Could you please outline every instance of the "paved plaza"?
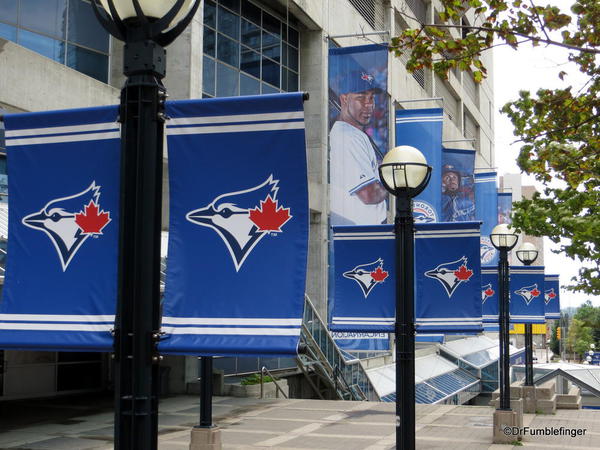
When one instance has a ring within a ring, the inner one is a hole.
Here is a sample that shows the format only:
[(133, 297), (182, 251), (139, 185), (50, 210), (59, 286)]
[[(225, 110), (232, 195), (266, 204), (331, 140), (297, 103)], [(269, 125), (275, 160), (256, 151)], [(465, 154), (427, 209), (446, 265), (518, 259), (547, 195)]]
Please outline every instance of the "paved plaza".
[[(213, 415), (222, 432), (223, 449), (358, 449), (379, 450), (395, 448), (394, 404), (387, 403), (308, 400), (263, 400), (227, 397), (214, 397)], [(88, 397), (72, 399), (53, 399), (0, 403), (0, 449), (112, 450), (113, 416), (110, 397)], [(491, 445), (493, 408), (479, 406), (417, 405), (417, 449), (467, 450), (474, 449), (509, 449), (511, 445)], [(585, 430), (585, 434), (578, 436), (524, 436), (522, 445), (529, 449), (591, 449), (600, 447), (600, 410), (558, 410), (556, 415), (524, 414), (524, 425), (531, 429), (564, 428)], [(199, 400), (197, 396), (177, 396), (161, 399), (160, 407), (159, 450), (181, 450), (189, 448), (190, 430), (199, 420)]]

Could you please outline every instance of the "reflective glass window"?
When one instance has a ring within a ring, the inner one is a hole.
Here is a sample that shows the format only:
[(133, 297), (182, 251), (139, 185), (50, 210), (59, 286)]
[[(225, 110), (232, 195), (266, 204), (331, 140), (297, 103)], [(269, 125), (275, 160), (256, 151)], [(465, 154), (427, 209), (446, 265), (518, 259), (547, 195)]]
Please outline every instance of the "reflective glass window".
[(98, 21), (89, 3), (82, 0), (69, 0), (69, 7), (68, 36), (69, 41), (80, 45), (106, 53), (109, 51), (109, 37)]
[(19, 30), (18, 43), (23, 46), (42, 55), (54, 60), (55, 61), (63, 63), (65, 55), (64, 42), (35, 33), (24, 30)]
[(238, 71), (218, 62), (217, 64), (217, 75), (218, 83), (217, 85), (216, 96), (221, 97), (234, 96), (238, 96), (238, 89), (239, 73)]
[(255, 52), (248, 48), (242, 47), (241, 58), (241, 70), (258, 78), (260, 77), (260, 62), (261, 58), (259, 53)]
[(19, 24), (25, 28), (45, 34), (64, 39), (65, 38), (67, 14), (67, 4), (66, 0), (20, 0), (19, 17)]
[(261, 32), (259, 27), (250, 22), (246, 20), (242, 19), (241, 24), (241, 41), (243, 44), (256, 50), (260, 50), (261, 46)]
[(240, 73), (240, 95), (256, 95), (260, 94), (260, 82), (256, 79), (246, 75)]
[(276, 62), (269, 59), (263, 57), (262, 62), (262, 80), (277, 87), (281, 86), (280, 85), (280, 66)]
[(239, 67), (239, 43), (222, 35), (218, 32), (217, 41), (217, 59), (233, 66), (237, 68)]
[(281, 48), (280, 41), (278, 37), (269, 33), (263, 31), (262, 36), (262, 49), (263, 55), (268, 57), (276, 61), (280, 61)]
[(215, 96), (215, 61), (212, 59), (205, 56), (203, 59), (203, 90), (210, 95)]
[(15, 24), (17, 23), (17, 0), (0, 0), (0, 21), (8, 22)]
[(203, 12), (204, 16), (204, 24), (214, 28), (216, 28), (216, 5), (213, 1), (209, 0), (205, 0), (204, 8)]
[(262, 25), (264, 29), (281, 37), (281, 22), (276, 18), (270, 14), (263, 11), (262, 21), (263, 20)]
[(239, 39), (239, 16), (219, 6), (218, 13), (218, 31), (227, 35), (235, 39)]
[(2, 23), (0, 23), (0, 37), (14, 42), (16, 41), (16, 35), (17, 31), (16, 27)]
[(242, 17), (243, 17), (253, 22), (258, 25), (261, 25), (261, 9), (255, 5), (247, 1), (242, 4)]
[(204, 53), (211, 56), (215, 57), (215, 46), (216, 32), (208, 27), (204, 27), (203, 38), (203, 49)]
[(106, 68), (108, 64), (108, 56), (76, 46), (69, 44), (67, 52), (67, 66), (75, 69), (85, 74), (105, 83), (108, 81), (108, 76)]
[(239, 14), (240, 10), (240, 0), (220, 0), (219, 3), (224, 6), (235, 12)]

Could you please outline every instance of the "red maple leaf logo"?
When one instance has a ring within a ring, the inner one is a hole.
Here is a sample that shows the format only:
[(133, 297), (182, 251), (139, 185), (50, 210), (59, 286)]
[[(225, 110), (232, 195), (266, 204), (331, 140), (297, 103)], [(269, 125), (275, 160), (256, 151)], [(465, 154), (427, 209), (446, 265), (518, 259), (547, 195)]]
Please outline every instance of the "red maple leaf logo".
[(102, 230), (110, 221), (110, 212), (99, 211), (98, 205), (91, 199), (90, 203), (84, 207), (84, 212), (75, 214), (75, 222), (82, 230), (84, 234), (102, 234)]
[(381, 269), (383, 268), (379, 267), (376, 270), (370, 273), (371, 277), (377, 282), (383, 282), (388, 276), (388, 272)]
[(531, 292), (532, 297), (536, 297), (540, 295), (540, 291), (536, 288), (534, 288)]
[(486, 295), (489, 297), (492, 297), (490, 296), (494, 295), (495, 291), (493, 289), (489, 288), (485, 290), (484, 293)]
[(551, 300), (552, 299), (556, 297), (556, 294), (553, 292), (552, 292), (548, 294), (548, 296)]
[(274, 231), (281, 232), (281, 227), (292, 217), (290, 214), (290, 208), (278, 207), (278, 200), (273, 200), (269, 194), (265, 200), (260, 202), (260, 206), (257, 208), (249, 210), (250, 215), (249, 218), (254, 224), (258, 226), (259, 231)]
[(454, 275), (456, 276), (458, 280), (463, 281), (468, 281), (473, 274), (473, 271), (468, 269), (464, 263), (458, 270), (454, 271)]

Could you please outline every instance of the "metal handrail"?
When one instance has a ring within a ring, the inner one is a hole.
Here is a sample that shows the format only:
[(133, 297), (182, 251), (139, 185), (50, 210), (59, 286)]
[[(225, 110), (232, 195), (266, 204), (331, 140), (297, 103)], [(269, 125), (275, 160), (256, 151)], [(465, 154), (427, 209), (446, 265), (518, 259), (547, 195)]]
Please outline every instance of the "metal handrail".
[(270, 376), (272, 380), (275, 384), (277, 390), (281, 392), (285, 399), (288, 399), (288, 396), (279, 385), (276, 380), (276, 379), (272, 373), (264, 366), (261, 368), (260, 375), (260, 398), (263, 399), (264, 397), (264, 377), (265, 373), (269, 376)]

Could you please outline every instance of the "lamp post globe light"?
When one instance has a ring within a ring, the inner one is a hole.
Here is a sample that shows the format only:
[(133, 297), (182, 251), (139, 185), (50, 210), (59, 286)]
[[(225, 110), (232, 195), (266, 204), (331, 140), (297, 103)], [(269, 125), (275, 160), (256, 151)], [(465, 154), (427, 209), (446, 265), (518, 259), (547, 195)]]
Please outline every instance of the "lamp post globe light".
[[(533, 386), (533, 339), (532, 324), (528, 323), (524, 325), (525, 331), (525, 367), (526, 371), (525, 382), (524, 386)], [(538, 258), (538, 251), (534, 244), (526, 242), (522, 244), (520, 248), (515, 252), (519, 260), (526, 266), (531, 265)]]
[(396, 318), (395, 322), (396, 390), (396, 449), (413, 450), (415, 446), (415, 376), (414, 347), (415, 341), (414, 308), (414, 223), (412, 212), (412, 198), (424, 190), (431, 178), (431, 169), (422, 153), (414, 147), (400, 146), (392, 149), (385, 156), (379, 168), (380, 179), (385, 188), (396, 197), (395, 226), (396, 266)]
[(507, 224), (500, 224), (494, 227), (490, 235), (491, 242), (499, 252), (498, 274), (499, 278), (499, 318), (500, 338), (499, 342), (500, 358), (499, 383), (500, 391), (500, 410), (510, 410), (510, 387), (509, 368), (510, 364), (509, 345), (509, 275), (508, 252), (516, 246), (518, 240), (518, 236), (515, 230)]
[(173, 42), (191, 21), (200, 4), (200, 0), (91, 0), (93, 10), (101, 25), (117, 39), (124, 41), (124, 74), (127, 78), (121, 93), (119, 116), (121, 124), (121, 153), (118, 291), (114, 341), (115, 395), (115, 448), (122, 450), (136, 449), (153, 450), (157, 448), (159, 371), (157, 347), (160, 322), (160, 247), (164, 116), (165, 89), (161, 81), (166, 73), (166, 46)]

